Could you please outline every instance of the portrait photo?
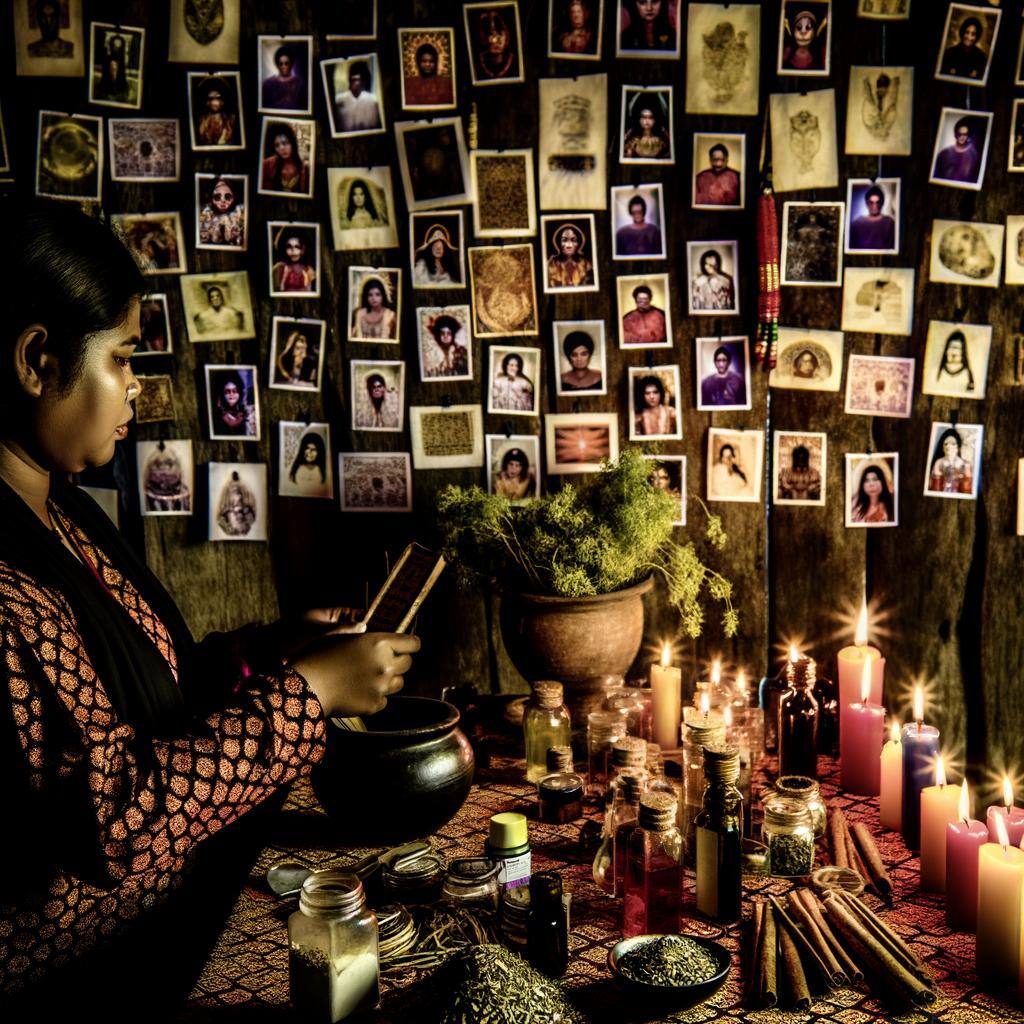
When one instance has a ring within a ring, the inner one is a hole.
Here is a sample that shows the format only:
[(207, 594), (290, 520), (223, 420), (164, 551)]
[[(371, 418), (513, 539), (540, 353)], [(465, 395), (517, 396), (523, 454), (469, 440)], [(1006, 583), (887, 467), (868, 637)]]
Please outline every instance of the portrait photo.
[(400, 360), (353, 360), (349, 362), (350, 394), (353, 430), (372, 432), (399, 432), (403, 429), (405, 398), (404, 384), (405, 362)]
[(543, 291), (548, 294), (568, 292), (599, 292), (599, 277), (594, 214), (550, 214), (541, 216), (541, 233), (544, 261)]
[(333, 244), (334, 250), (341, 251), (381, 248), (393, 248), (399, 245), (392, 184), (391, 168), (387, 166), (349, 168), (329, 167), (327, 173)]
[(680, 369), (678, 365), (648, 367), (628, 367), (628, 378), (630, 405), (630, 440), (651, 439), (682, 439), (682, 424), (680, 410)]
[(209, 462), (208, 467), (208, 493), (209, 497), (208, 534), (209, 541), (267, 541), (269, 502), (267, 480), (267, 467), (265, 463), (229, 463)]
[(1000, 284), (1003, 250), (1004, 226), (1000, 224), (935, 219), (932, 223), (929, 281), (997, 288)]
[(248, 175), (233, 175), (195, 174), (196, 216), (195, 245), (197, 249), (236, 251), (246, 251), (248, 244), (248, 190), (249, 180)]
[(312, 169), (315, 165), (316, 130), (314, 121), (287, 120), (264, 118), (262, 123), (260, 176), (258, 190), (259, 194), (311, 199), (314, 187)]
[(910, 417), (913, 401), (915, 360), (911, 358), (850, 354), (848, 368), (844, 412), (848, 414), (905, 418)]
[(467, 405), (446, 406), (411, 406), (409, 410), (413, 468), (422, 469), (481, 468), (484, 462), (483, 422), (481, 405)]
[(193, 514), (195, 489), (192, 443), (189, 439), (149, 440), (136, 442), (136, 462), (138, 469), (139, 507), (142, 516), (188, 516)]
[(419, 350), (421, 381), (448, 380), (473, 380), (472, 335), (470, 328), (470, 309), (466, 304), (446, 307), (419, 307), (416, 311), (419, 330)]
[(325, 37), (329, 41), (341, 41), (375, 39), (378, 31), (378, 0), (336, 0), (321, 12)]
[(408, 452), (388, 453), (353, 452), (339, 454), (339, 479), (342, 512), (393, 512), (400, 513), (412, 511), (412, 486), (410, 456)]
[(154, 375), (138, 376), (142, 391), (137, 395), (135, 405), (135, 419), (138, 424), (143, 424), (172, 421), (176, 419), (172, 378), (165, 374)]
[(738, 243), (734, 241), (687, 241), (688, 289), (689, 313), (693, 315), (719, 316), (724, 315), (739, 315), (739, 291), (736, 270), (738, 263)]
[(243, 271), (223, 271), (225, 272), (185, 275), (181, 279), (183, 314), (190, 342), (242, 340), (255, 337), (251, 298), (247, 273)]
[(692, 204), (695, 209), (741, 209), (745, 206), (744, 187), (745, 161), (746, 152), (745, 147), (746, 138), (745, 134), (695, 132), (693, 136), (693, 185)]
[(211, 440), (235, 440), (256, 441), (260, 439), (257, 368), (252, 365), (207, 364), (204, 368), (206, 385), (208, 421)]
[(668, 274), (619, 276), (615, 280), (617, 300), (620, 349), (672, 348), (672, 336), (671, 313), (669, 302), (670, 286)]
[(673, 90), (671, 86), (634, 86), (624, 85), (622, 89), (620, 135), (620, 164), (671, 164), (675, 162), (675, 153), (673, 141), (673, 109), (672, 104)]
[(992, 326), (988, 325), (930, 320), (922, 367), (922, 393), (978, 400), (985, 397), (989, 359), (992, 337)]
[(521, 504), (540, 496), (540, 439), (534, 435), (495, 434), (485, 436), (488, 492), (506, 498), (513, 504)]
[(488, 414), (531, 416), (539, 415), (541, 360), (542, 354), (540, 349), (523, 347), (492, 345), (489, 351), (489, 386), (487, 410)]
[(909, 20), (911, 0), (857, 0), (857, 17), (866, 19), (888, 21)]
[(608, 74), (595, 74), (556, 78), (541, 78), (539, 82), (539, 123), (538, 168), (540, 206), (541, 210), (606, 210), (608, 201), (607, 169), (610, 156), (608, 128)]
[(380, 94), (380, 74), (377, 53), (370, 53), (356, 56), (324, 60), (320, 64), (332, 138), (342, 138), (381, 133), (387, 131), (383, 103)]
[[(1024, 172), (1024, 99), (1014, 99), (1012, 108), (1008, 160), (1008, 170), (1015, 173)], [(1022, 38), (1024, 38), (1024, 27), (1022, 27)]]
[(182, 274), (187, 270), (185, 245), (180, 214), (175, 212), (140, 214), (110, 214), (110, 225), (131, 253), (142, 272), (147, 275), (170, 274)]
[(773, 478), (772, 503), (778, 505), (825, 506), (826, 497), (827, 434), (818, 432), (797, 432), (775, 430), (773, 434)]
[(1019, 285), (1024, 284), (1024, 215), (1012, 215), (1007, 217), (1006, 229), (1005, 278), (1005, 283), (1009, 285)]
[(711, 501), (755, 503), (761, 501), (763, 463), (764, 459), (764, 435), (762, 430), (738, 430), (710, 427), (708, 431), (707, 452), (707, 499)]
[(397, 268), (383, 268), (349, 267), (348, 275), (349, 293), (349, 319), (348, 342), (398, 343), (400, 339), (401, 270)]
[(291, 297), (295, 298), (318, 297), (320, 293), (320, 225), (314, 222), (306, 223), (269, 221), (267, 225), (268, 239), (268, 265), (271, 297)]
[(757, 115), (759, 107), (760, 43), (760, 5), (752, 3), (688, 3), (687, 8), (686, 113), (749, 116)]
[(142, 105), (143, 59), (145, 32), (142, 28), (96, 22), (90, 22), (90, 57), (89, 102), (99, 105), (139, 109)]
[(104, 155), (102, 118), (79, 114), (69, 115), (40, 109), (38, 119), (35, 192), (37, 196), (95, 202), (100, 201), (102, 192)]
[(312, 36), (272, 36), (260, 35), (257, 40), (259, 80), (258, 84), (259, 112), (265, 114), (312, 115), (311, 71), (312, 59)]
[(82, 8), (82, 0), (23, 0), (9, 8), (13, 13), (16, 75), (21, 76), (82, 77), (85, 68)]
[(845, 140), (846, 154), (908, 156), (912, 150), (913, 100), (914, 70), (912, 66), (851, 66), (850, 72)]
[(470, 247), (468, 251), (470, 283), (473, 314), (473, 332), (476, 338), (537, 335), (539, 328), (534, 271), (533, 243), (525, 243), (491, 247)]
[(556, 380), (556, 394), (560, 396), (591, 395), (603, 395), (607, 393), (607, 381), (605, 335), (605, 326), (602, 320), (583, 321), (554, 321), (553, 326), (553, 344), (554, 362), (557, 369)]
[(913, 323), (914, 268), (850, 267), (844, 269), (843, 288), (842, 331), (899, 335), (911, 335)]
[(479, 238), (507, 238), (530, 237), (536, 234), (536, 217), (533, 149), (484, 150), (476, 149), (470, 152), (471, 179), (473, 197), (474, 233)]
[(270, 350), (269, 385), (272, 389), (318, 393), (321, 385), (326, 333), (326, 323), (322, 320), (275, 316), (272, 321)]
[(401, 86), (402, 108), (414, 111), (449, 110), (455, 108), (457, 100), (456, 65), (454, 58), (454, 29), (445, 27), (433, 28), (398, 28), (398, 41), (401, 70)]
[(777, 73), (782, 75), (826, 77), (830, 71), (831, 0), (818, 0), (811, 2), (804, 0), (781, 0)]
[(571, 475), (601, 471), (603, 460), (618, 459), (619, 450), (618, 435), (618, 415), (614, 413), (568, 413), (564, 414), (548, 414), (544, 416), (545, 444), (545, 458), (548, 474)]
[(467, 3), (463, 5), (463, 12), (472, 82), (473, 86), (509, 84), (524, 81), (521, 25), (517, 0), (497, 0), (497, 2)]
[(471, 181), (467, 152), (463, 139), (461, 118), (434, 118), (429, 122), (397, 122), (394, 127), (401, 175), (408, 207), (412, 211), (463, 203), (471, 201)]
[(173, 353), (173, 338), (168, 311), (166, 294), (161, 293), (153, 293), (142, 296), (140, 303), (140, 332), (139, 343), (131, 358), (136, 358), (151, 355), (164, 355)]
[(835, 392), (840, 389), (843, 363), (843, 333), (839, 331), (813, 330), (798, 328), (778, 327), (778, 353), (776, 365), (770, 371), (769, 386), (778, 388)]
[(170, 28), (167, 60), (171, 62), (190, 63), (212, 67), (219, 65), (237, 65), (239, 61), (239, 40), (241, 16), (241, 0), (226, 0), (214, 7), (197, 7), (188, 0), (170, 0)]
[(799, 286), (839, 286), (841, 282), (845, 205), (840, 202), (784, 202), (783, 207), (781, 266), (781, 284)]
[(617, 22), (616, 57), (660, 59), (676, 59), (680, 57), (679, 0), (617, 0)]
[(809, 189), (831, 189), (838, 186), (838, 169), (835, 96), (835, 89), (823, 89), (807, 92), (773, 93), (770, 98), (770, 116), (774, 190), (778, 193)]
[(613, 242), (613, 260), (648, 259), (661, 259), (666, 257), (666, 242), (664, 232), (665, 219), (664, 214), (663, 187), (660, 183), (631, 186), (612, 186), (611, 191)]
[(428, 212), (409, 213), (411, 275), (413, 287), (419, 289), (428, 289), (464, 287), (466, 282), (465, 271), (463, 211), (459, 210), (432, 210)]
[(332, 457), (330, 439), (330, 427), (328, 423), (286, 421), (282, 420), (279, 424), (278, 469), (277, 476), (278, 482), (277, 493), (281, 496), (330, 499), (334, 496)]
[(697, 408), (701, 410), (714, 411), (743, 410), (751, 408), (751, 373), (748, 355), (748, 338), (744, 336), (697, 337), (695, 341), (697, 396)]
[(0, 175), (6, 176), (10, 174), (11, 166), (10, 153), (8, 147), (4, 123), (4, 118), (2, 104), (0, 104)]
[(1019, 86), (1024, 84), (1024, 25), (1022, 25), (1018, 46), (1018, 50), (1014, 80), (1014, 84)]
[(931, 425), (929, 445), (929, 458), (925, 476), (924, 495), (945, 498), (975, 500), (977, 497), (981, 473), (983, 426), (978, 424), (936, 422)]
[(980, 191), (987, 161), (993, 113), (943, 107), (938, 124), (929, 181), (935, 184)]
[(845, 527), (893, 527), (898, 525), (898, 471), (899, 453), (846, 453), (845, 458), (845, 474), (846, 496)]
[(900, 229), (900, 206), (901, 178), (856, 179), (851, 177), (847, 183), (847, 222), (845, 252), (849, 254), (894, 254), (899, 252)]
[(602, 53), (602, 29), (604, 17), (603, 6), (605, 0), (548, 0), (548, 57), (571, 60), (600, 60)]
[(642, 458), (651, 462), (649, 481), (652, 487), (666, 492), (677, 504), (677, 514), (672, 524), (678, 526), (685, 526), (687, 502), (686, 487), (687, 457), (682, 455), (661, 455), (643, 454)]
[(935, 78), (940, 80), (961, 83), (973, 86), (982, 86), (986, 85), (1002, 13), (999, 9), (952, 2), (947, 9), (943, 41), (940, 47), (936, 65)]
[(191, 144), (193, 151), (225, 151), (245, 149), (244, 119), (242, 113), (240, 75), (238, 71), (225, 71), (212, 74), (188, 71), (187, 76), (190, 119)]
[(107, 122), (111, 177), (112, 181), (135, 182), (177, 182), (180, 178), (180, 142), (179, 121), (175, 118), (110, 118)]

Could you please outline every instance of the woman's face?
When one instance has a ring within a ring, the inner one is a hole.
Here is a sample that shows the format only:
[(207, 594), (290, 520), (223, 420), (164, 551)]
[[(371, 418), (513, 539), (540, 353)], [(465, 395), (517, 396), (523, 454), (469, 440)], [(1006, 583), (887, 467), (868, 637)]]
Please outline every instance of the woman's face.
[(806, 47), (810, 45), (813, 40), (814, 36), (815, 23), (813, 18), (806, 14), (802, 14), (796, 20), (794, 24), (794, 40), (799, 47)]
[(560, 238), (560, 246), (562, 254), (568, 257), (572, 257), (577, 252), (577, 241), (575, 233), (571, 231), (564, 231)]
[(655, 488), (661, 490), (668, 490), (670, 482), (667, 470), (663, 467), (659, 466), (652, 473), (650, 477), (650, 481)]
[(509, 37), (507, 31), (502, 24), (497, 19), (493, 19), (487, 37), (487, 47), (490, 54), (494, 56), (499, 56), (504, 54), (507, 50)]
[(311, 442), (307, 442), (303, 449), (303, 459), (308, 465), (316, 462), (318, 457), (317, 448), (315, 444)]
[(293, 154), (293, 149), (292, 144), (287, 135), (279, 134), (274, 138), (274, 149), (276, 154), (280, 159), (285, 160), (290, 159)]
[(238, 405), (240, 398), (240, 393), (238, 387), (234, 381), (229, 380), (223, 385), (222, 392), (223, 403), (231, 409)]
[(223, 109), (224, 103), (222, 94), (218, 91), (214, 90), (208, 93), (206, 100), (206, 104), (207, 110), (211, 113), (218, 113)]
[(286, 240), (285, 253), (288, 260), (293, 263), (299, 262), (303, 257), (305, 250), (305, 246), (301, 239), (295, 237), (291, 237)]
[(702, 273), (708, 276), (718, 273), (720, 266), (717, 254), (712, 253), (702, 259), (701, 264)]
[(417, 65), (421, 77), (433, 77), (437, 69), (437, 61), (433, 53), (425, 50), (417, 58)]
[(959, 454), (959, 445), (955, 438), (951, 437), (947, 437), (943, 443), (943, 450), (944, 456), (948, 459), (955, 459)]
[(224, 303), (222, 292), (216, 288), (211, 288), (208, 293), (208, 302), (210, 307), (215, 310), (219, 309)]
[(383, 293), (380, 287), (373, 286), (367, 289), (367, 304), (370, 309), (375, 310), (380, 309), (383, 303)]
[(522, 463), (517, 459), (513, 458), (508, 460), (506, 467), (506, 473), (510, 478), (517, 479), (521, 477), (523, 469)]
[(436, 260), (441, 260), (444, 255), (445, 247), (444, 242), (440, 239), (436, 239), (431, 246), (431, 253)]
[(234, 193), (230, 186), (225, 182), (218, 182), (216, 185), (212, 194), (212, 205), (217, 211), (222, 213), (228, 211), (234, 202)]
[(964, 354), (963, 347), (963, 343), (957, 339), (949, 342), (946, 349), (946, 366), (949, 371), (959, 371), (963, 366)]
[(978, 41), (978, 32), (974, 24), (970, 22), (963, 30), (961, 34), (961, 41), (964, 46), (968, 48), (975, 46)]
[(872, 499), (876, 499), (881, 495), (883, 487), (880, 475), (875, 470), (869, 470), (864, 474), (863, 483), (863, 489), (865, 494)]
[(386, 394), (386, 388), (384, 383), (379, 380), (374, 380), (370, 386), (369, 393), (372, 399), (383, 399)]
[(649, 384), (645, 386), (643, 394), (646, 406), (650, 408), (656, 407), (661, 403), (661, 398), (659, 390), (657, 386), (653, 384)]
[(357, 207), (365, 207), (366, 197), (365, 189), (360, 185), (354, 185), (352, 189), (351, 196), (353, 204)]
[(651, 110), (645, 109), (639, 113), (639, 125), (644, 135), (650, 135), (653, 129), (655, 122), (654, 114)]
[(735, 462), (735, 457), (733, 449), (730, 447), (724, 447), (720, 452), (719, 461), (731, 469)]
[(630, 205), (628, 209), (634, 223), (639, 224), (643, 223), (645, 218), (645, 209), (643, 204), (637, 202)]
[(444, 347), (450, 346), (454, 340), (451, 328), (446, 325), (440, 328), (438, 332), (438, 342)]
[(571, 26), (575, 29), (583, 27), (586, 20), (586, 14), (583, 4), (578, 2), (574, 2), (569, 5), (569, 18)]
[(814, 358), (810, 353), (804, 352), (798, 359), (796, 363), (796, 372), (802, 376), (811, 376), (814, 371)]
[(653, 22), (659, 15), (662, 5), (663, 0), (636, 0), (636, 10), (639, 17), (643, 20), (649, 22)]
[(506, 375), (510, 378), (515, 378), (520, 375), (522, 368), (522, 364), (518, 358), (510, 358), (506, 365)]
[(308, 346), (306, 339), (300, 336), (296, 341), (293, 347), (293, 351), (294, 357), (298, 360), (303, 360), (307, 354)]
[(577, 345), (570, 351), (569, 360), (574, 370), (583, 370), (588, 367), (590, 358), (590, 353), (586, 346), (582, 345)]

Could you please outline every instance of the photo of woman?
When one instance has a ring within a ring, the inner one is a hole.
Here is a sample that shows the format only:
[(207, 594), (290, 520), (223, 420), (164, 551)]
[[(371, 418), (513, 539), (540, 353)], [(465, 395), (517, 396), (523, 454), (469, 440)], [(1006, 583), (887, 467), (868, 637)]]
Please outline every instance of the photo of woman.
[(472, 80), (474, 86), (523, 82), (522, 47), (518, 5), (516, 0), (501, 0), (491, 3), (467, 3), (463, 9)]
[(557, 394), (584, 394), (602, 395), (606, 393), (604, 378), (605, 352), (604, 347), (604, 321), (581, 321), (577, 322), (555, 322), (553, 339), (559, 370)]
[[(461, 211), (437, 212), (430, 215), (412, 214), (411, 231), (415, 232), (418, 226), (416, 218), (425, 216), (427, 225), (420, 238), (413, 237), (414, 252), (413, 275), (413, 286), (422, 288), (461, 287), (465, 282), (460, 248), (462, 217)], [(452, 218), (457, 218), (457, 223), (452, 223)], [(453, 230), (457, 231), (453, 240)]]
[(280, 421), (279, 429), (278, 495), (311, 498), (333, 498), (332, 460), (330, 450), (330, 424)]
[(319, 258), (319, 223), (285, 223), (272, 221), (268, 223), (269, 258), (271, 262), (270, 275), (270, 293), (272, 297), (318, 297), (320, 293), (318, 268)]
[(196, 208), (198, 212), (196, 227), (196, 248), (235, 251), (243, 251), (247, 248), (248, 176), (237, 176), (196, 174)]
[(297, 198), (313, 198), (313, 183), (310, 169), (315, 159), (315, 128), (313, 122), (264, 119), (261, 146), (262, 158), (259, 189), (260, 194), (291, 196)]
[(390, 167), (364, 167), (357, 168), (328, 167), (328, 182), (334, 249), (340, 251), (394, 247), (399, 245), (394, 220), (394, 210)]
[(898, 525), (898, 453), (879, 453), (875, 454), (846, 454), (846, 489), (847, 505), (845, 526), (850, 527), (888, 527)]
[(535, 495), (537, 488), (536, 472), (526, 452), (518, 447), (506, 448), (500, 459), (500, 468), (491, 476), (491, 492), (508, 499), (512, 502), (519, 503)]
[(672, 90), (670, 86), (641, 88), (623, 85), (620, 163), (629, 164), (673, 163), (672, 130)]
[(992, 335), (992, 326), (938, 321), (929, 321), (922, 374), (922, 393), (945, 395), (967, 399), (984, 399), (986, 391), (988, 366)]
[(491, 387), (487, 412), (514, 415), (537, 415), (539, 397), (536, 382), (539, 376), (540, 364), (540, 350), (513, 349), (500, 346), (492, 346), (490, 350), (490, 371)]
[(472, 380), (471, 337), (466, 326), (469, 322), (470, 313), (468, 305), (448, 307), (421, 307), (416, 311), (419, 325), (419, 341), (421, 380), (454, 379)]
[(601, 56), (601, 46), (603, 11), (603, 0), (549, 0), (549, 34), (548, 57), (581, 60), (599, 60)]
[(689, 311), (691, 315), (739, 314), (738, 293), (733, 273), (737, 262), (737, 242), (725, 242), (687, 242), (687, 251), (690, 277), (689, 302)]
[(680, 386), (680, 373), (678, 365), (647, 368), (629, 367), (629, 377), (631, 401), (630, 439), (682, 438), (682, 429), (677, 409)]
[(352, 425), (353, 430), (380, 432), (400, 432), (404, 424), (404, 379), (405, 365), (404, 361), (350, 360), (349, 373), (351, 391)]
[(670, 0), (618, 0), (617, 22), (619, 29), (615, 56), (658, 58), (678, 58), (680, 50), (678, 19), (678, 5)]
[(188, 72), (189, 105), (191, 113), (190, 123), (192, 150), (197, 151), (219, 150), (224, 151), (243, 149), (245, 145), (244, 128), (239, 105), (239, 73), (227, 71), (212, 75), (201, 72)]
[(208, 466), (209, 520), (209, 540), (214, 541), (262, 541), (267, 539), (268, 502), (266, 465), (261, 463), (222, 463), (210, 462)]
[(399, 340), (399, 316), (396, 306), (396, 301), (400, 293), (399, 285), (401, 273), (399, 269), (380, 268), (373, 270), (355, 267), (349, 267), (349, 300), (352, 311), (348, 337), (349, 341), (372, 341), (395, 342)]
[(925, 495), (947, 498), (975, 499), (978, 492), (983, 429), (982, 425), (966, 424), (933, 423), (929, 447), (930, 455), (924, 489)]
[(319, 391), (320, 372), (323, 356), (323, 340), (326, 324), (320, 320), (300, 320), (276, 316), (273, 320), (270, 383), (270, 387), (288, 390)]
[(593, 215), (576, 215), (571, 217), (549, 216), (541, 217), (542, 235), (545, 241), (545, 258), (544, 293), (555, 293), (567, 291), (594, 291), (598, 289), (596, 268), (589, 243), (595, 233)]
[(998, 10), (990, 11), (972, 5), (953, 3), (948, 6), (943, 45), (940, 49), (935, 75), (938, 80), (958, 82), (974, 86), (982, 86), (986, 84), (990, 63), (998, 32), (1002, 12)]
[(256, 367), (247, 365), (216, 365), (208, 364), (205, 368), (208, 404), (208, 416), (211, 440), (233, 440), (238, 439), (254, 441), (260, 439), (260, 429), (256, 375)]
[(651, 486), (658, 490), (663, 491), (677, 503), (678, 513), (672, 525), (686, 526), (686, 473), (687, 457), (683, 456), (643, 454), (643, 458), (652, 464), (648, 479)]
[(829, 37), (831, 17), (831, 3), (805, 0), (784, 0), (780, 14), (778, 73), (784, 75), (826, 76), (829, 72), (830, 56)]

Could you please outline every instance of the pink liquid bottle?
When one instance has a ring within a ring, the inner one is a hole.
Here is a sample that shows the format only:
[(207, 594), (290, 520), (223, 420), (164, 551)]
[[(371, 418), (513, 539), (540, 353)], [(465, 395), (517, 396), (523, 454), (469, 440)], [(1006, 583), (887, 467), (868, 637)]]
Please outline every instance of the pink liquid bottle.
[(637, 830), (629, 837), (625, 872), (623, 937), (642, 934), (672, 934), (678, 932), (683, 882), (682, 839), (676, 824), (677, 802), (666, 793), (648, 792), (641, 797)]

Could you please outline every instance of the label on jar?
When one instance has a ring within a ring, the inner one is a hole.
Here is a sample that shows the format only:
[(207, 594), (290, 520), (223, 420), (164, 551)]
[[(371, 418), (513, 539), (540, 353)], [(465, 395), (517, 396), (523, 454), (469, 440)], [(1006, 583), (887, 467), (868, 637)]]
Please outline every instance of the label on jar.
[(712, 917), (718, 916), (718, 880), (719, 842), (717, 833), (699, 825), (696, 829), (696, 905), (699, 912)]
[(531, 876), (531, 853), (528, 851), (523, 854), (498, 860), (497, 882), (500, 888), (511, 889), (528, 884)]

